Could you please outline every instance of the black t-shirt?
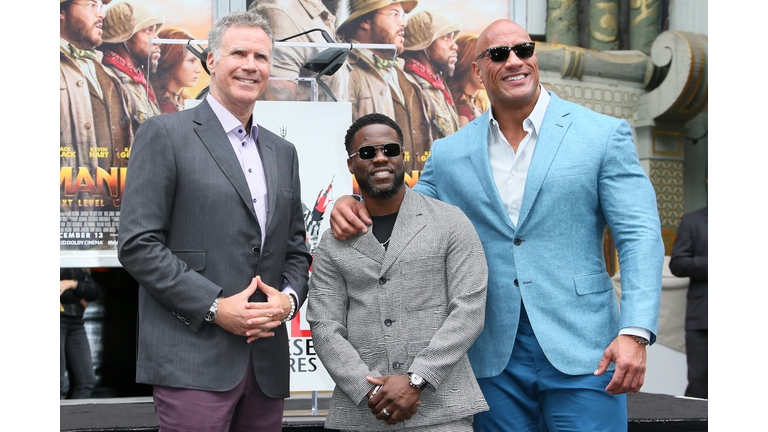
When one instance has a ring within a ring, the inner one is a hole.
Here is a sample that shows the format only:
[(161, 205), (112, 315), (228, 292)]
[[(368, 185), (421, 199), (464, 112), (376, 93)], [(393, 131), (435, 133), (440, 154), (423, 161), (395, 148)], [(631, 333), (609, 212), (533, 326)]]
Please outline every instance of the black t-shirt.
[(397, 218), (398, 212), (396, 212), (391, 214), (382, 216), (372, 216), (371, 218), (373, 223), (372, 227), (374, 235), (386, 250)]

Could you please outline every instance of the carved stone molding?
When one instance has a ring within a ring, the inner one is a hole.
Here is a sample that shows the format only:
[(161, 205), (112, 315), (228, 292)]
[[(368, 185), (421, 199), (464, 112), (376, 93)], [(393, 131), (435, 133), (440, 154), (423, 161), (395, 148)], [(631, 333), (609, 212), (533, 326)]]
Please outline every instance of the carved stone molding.
[(559, 72), (563, 78), (572, 78), (583, 79), (589, 77), (610, 80), (614, 80), (616, 84), (630, 85), (639, 88), (643, 88), (650, 84), (654, 76), (654, 65), (649, 56), (639, 51), (601, 51), (557, 44), (537, 42), (536, 46), (539, 69), (543, 71)]
[(708, 64), (707, 60), (708, 40), (706, 35), (677, 31), (667, 31), (658, 36), (652, 47), (651, 57), (654, 64), (660, 68), (668, 68), (665, 78), (657, 88), (641, 96), (638, 103), (637, 120), (641, 122), (652, 120), (659, 124), (667, 123), (684, 124), (708, 107)]

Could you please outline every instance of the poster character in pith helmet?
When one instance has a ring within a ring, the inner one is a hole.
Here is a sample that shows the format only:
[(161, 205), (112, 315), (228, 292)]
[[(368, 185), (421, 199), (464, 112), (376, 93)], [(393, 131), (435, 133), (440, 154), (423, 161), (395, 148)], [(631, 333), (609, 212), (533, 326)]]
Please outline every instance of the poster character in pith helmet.
[(160, 114), (157, 98), (147, 76), (156, 72), (160, 54), (160, 47), (156, 44), (149, 44), (150, 39), (157, 39), (157, 33), (165, 21), (165, 14), (153, 14), (144, 4), (131, 0), (126, 0), (107, 8), (103, 22), (103, 43), (100, 49), (104, 52), (103, 63), (119, 77), (123, 85), (126, 104), (128, 106), (134, 130), (149, 117)]
[(455, 38), (462, 29), (462, 22), (451, 22), (442, 12), (434, 10), (422, 10), (409, 17), (405, 34), (404, 51), (402, 55), (405, 60), (404, 71), (413, 77), (419, 85), (434, 139), (445, 138), (459, 129), (459, 123), (454, 100), (446, 83), (446, 79), (452, 76), (457, 58), (457, 48)]

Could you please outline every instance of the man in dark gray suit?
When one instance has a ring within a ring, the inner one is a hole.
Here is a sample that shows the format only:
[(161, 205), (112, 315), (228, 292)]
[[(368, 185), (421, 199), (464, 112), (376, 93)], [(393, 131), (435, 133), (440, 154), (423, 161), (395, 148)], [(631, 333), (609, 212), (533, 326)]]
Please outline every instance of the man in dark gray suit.
[(134, 141), (122, 206), (119, 242), (119, 260), (140, 284), (137, 382), (154, 385), (154, 400), (161, 431), (281, 431), (283, 399), (289, 396), (289, 359), (287, 331), (282, 323), (293, 317), (306, 296), (308, 272), (311, 258), (306, 249), (296, 151), (293, 145), (256, 124), (253, 114), (254, 102), (267, 85), (273, 42), (269, 25), (261, 16), (246, 12), (235, 12), (216, 21), (208, 36), (210, 51), (206, 62), (211, 75), (210, 94), (197, 108), (150, 118), (141, 126)]
[(403, 134), (397, 124), (386, 115), (374, 113), (359, 118), (348, 130), (345, 140), (349, 171), (355, 176), (373, 220), (372, 230), (345, 241), (336, 240), (330, 231), (326, 232), (316, 250), (307, 313), (317, 354), (336, 383), (325, 425), (332, 429), (363, 431), (390, 430), (393, 424), (405, 421), (405, 427), (426, 431), (472, 432), (472, 415), (488, 409), (467, 357), (467, 351), (483, 328), (487, 283), (487, 269), (482, 245), (471, 223), (457, 207), (420, 195), (404, 186)]
[(687, 301), (685, 329), (688, 385), (685, 392), (685, 396), (707, 399), (708, 395), (708, 206), (703, 209), (684, 215), (679, 226), (677, 236), (674, 242), (669, 267), (674, 276), (690, 278)]

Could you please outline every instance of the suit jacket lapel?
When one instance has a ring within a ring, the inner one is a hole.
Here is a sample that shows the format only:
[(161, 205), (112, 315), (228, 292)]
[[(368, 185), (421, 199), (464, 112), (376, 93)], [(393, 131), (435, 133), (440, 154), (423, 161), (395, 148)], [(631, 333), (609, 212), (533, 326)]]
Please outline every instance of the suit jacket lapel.
[(251, 194), (241, 167), (223, 128), (208, 102), (204, 101), (194, 108), (196, 114), (193, 121), (197, 124), (195, 131), (198, 136), (206, 147), (217, 164), (236, 190), (255, 219), (256, 217), (252, 202)]
[(350, 241), (352, 247), (365, 256), (381, 264), (380, 276), (384, 275), (387, 271), (397, 260), (412, 239), (425, 227), (425, 223), (420, 220), (421, 213), (419, 202), (419, 195), (408, 188), (406, 186), (406, 192), (397, 217), (387, 249), (381, 245), (374, 235), (370, 226), (368, 233), (355, 235)]
[(529, 213), (555, 156), (561, 144), (571, 122), (568, 118), (570, 112), (557, 96), (552, 95), (543, 120), (526, 180), (524, 195), (517, 226), (520, 227)]
[(406, 187), (405, 195), (398, 213), (397, 219), (393, 228), (392, 235), (383, 261), (380, 275), (383, 275), (394, 263), (398, 259), (412, 239), (425, 227), (425, 223), (421, 217), (423, 213), (419, 202), (420, 198), (418, 194)]
[(268, 204), (267, 219), (265, 226), (269, 232), (269, 226), (272, 222), (275, 210), (278, 191), (278, 172), (277, 168), (274, 143), (267, 133), (261, 133), (266, 130), (259, 124), (259, 133), (257, 139), (257, 144), (264, 171), (268, 195), (267, 202)]
[(370, 225), (367, 233), (360, 233), (348, 240), (353, 248), (355, 249), (363, 255), (370, 258), (378, 263), (382, 263), (385, 255), (385, 251), (374, 235)]
[(513, 230), (516, 230), (502, 201), (492, 173), (488, 149), (489, 129), (489, 110), (485, 111), (476, 122), (472, 122), (465, 126), (465, 128), (471, 127), (470, 131), (472, 134), (471, 142), (476, 143), (476, 146), (470, 146), (469, 153), (469, 157), (472, 162), (474, 172), (478, 178), (478, 185), (484, 185), (478, 189), (481, 190), (488, 196), (494, 210), (505, 223)]

